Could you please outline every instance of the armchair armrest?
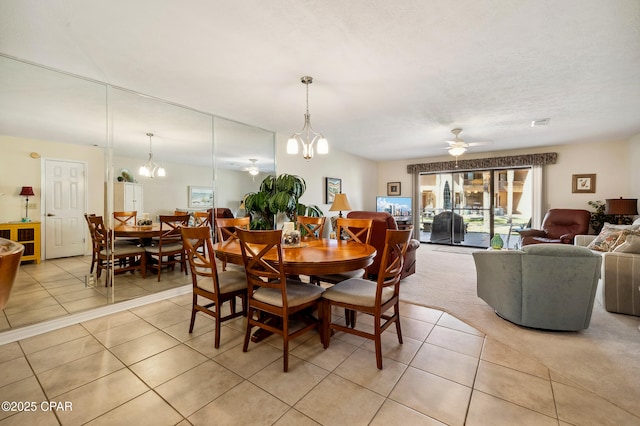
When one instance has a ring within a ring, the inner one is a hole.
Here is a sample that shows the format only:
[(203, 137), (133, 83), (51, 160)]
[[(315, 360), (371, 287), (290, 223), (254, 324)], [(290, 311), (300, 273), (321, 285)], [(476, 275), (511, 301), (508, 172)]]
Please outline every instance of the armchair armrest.
[(560, 236), (560, 240), (565, 244), (572, 244), (575, 238), (575, 234), (571, 233), (567, 233)]
[(574, 245), (586, 247), (587, 246), (598, 236), (596, 235), (576, 235), (574, 239)]
[(542, 230), (532, 229), (524, 229), (517, 232), (519, 233), (521, 237), (546, 237), (546, 232)]

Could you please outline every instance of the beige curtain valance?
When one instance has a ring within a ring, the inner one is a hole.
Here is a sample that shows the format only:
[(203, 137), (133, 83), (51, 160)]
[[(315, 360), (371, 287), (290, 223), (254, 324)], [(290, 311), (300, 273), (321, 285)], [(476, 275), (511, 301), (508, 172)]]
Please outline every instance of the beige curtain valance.
[(547, 153), (520, 155), (463, 160), (452, 161), (413, 164), (407, 165), (407, 173), (411, 174), (416, 173), (451, 171), (458, 172), (468, 170), (474, 170), (504, 168), (529, 166), (555, 164), (557, 160), (557, 153), (552, 152)]

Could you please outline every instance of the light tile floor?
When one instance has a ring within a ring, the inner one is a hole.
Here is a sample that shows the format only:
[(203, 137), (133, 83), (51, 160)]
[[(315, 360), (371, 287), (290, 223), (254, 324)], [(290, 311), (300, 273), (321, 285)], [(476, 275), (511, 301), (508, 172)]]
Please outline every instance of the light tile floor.
[[(289, 373), (282, 372), (282, 343), (275, 335), (258, 344), (251, 343), (247, 353), (242, 352), (244, 318), (223, 323), (220, 349), (213, 349), (213, 320), (199, 313), (193, 334), (188, 333), (191, 295), (184, 295), (92, 320), (0, 346), (0, 399), (17, 403), (0, 412), (0, 424), (32, 425), (121, 424), (186, 425), (190, 424), (307, 425), (537, 425), (640, 425), (640, 419), (576, 385), (533, 359), (515, 351), (442, 311), (409, 304), (401, 304), (404, 345), (399, 345), (392, 326), (383, 336), (384, 370), (377, 370), (372, 343), (368, 340), (336, 332), (328, 349), (324, 350), (315, 331), (307, 333), (291, 343)], [(370, 328), (369, 318), (360, 314), (357, 327)], [(44, 401), (57, 402), (55, 409), (45, 409)]]

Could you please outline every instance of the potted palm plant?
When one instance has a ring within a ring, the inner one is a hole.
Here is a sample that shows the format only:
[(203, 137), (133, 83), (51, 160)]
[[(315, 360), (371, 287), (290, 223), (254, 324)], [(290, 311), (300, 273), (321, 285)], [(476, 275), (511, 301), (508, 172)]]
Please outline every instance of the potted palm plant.
[(299, 200), (306, 190), (306, 184), (303, 178), (299, 176), (286, 174), (282, 174), (278, 176), (269, 175), (262, 181), (258, 192), (246, 194), (245, 205), (246, 210), (251, 216), (251, 229), (258, 229), (263, 230), (275, 228), (278, 213), (282, 213), (286, 215), (288, 219), (295, 222), (298, 215), (319, 216), (323, 216), (323, 213), (317, 205), (306, 205), (299, 202)]

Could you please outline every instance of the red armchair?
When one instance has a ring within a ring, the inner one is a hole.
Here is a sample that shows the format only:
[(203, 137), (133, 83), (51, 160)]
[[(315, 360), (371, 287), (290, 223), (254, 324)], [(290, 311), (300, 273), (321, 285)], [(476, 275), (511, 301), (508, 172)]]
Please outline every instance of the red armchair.
[[(382, 254), (384, 249), (386, 232), (387, 229), (398, 229), (394, 217), (385, 212), (353, 211), (347, 214), (347, 218), (354, 218), (371, 219), (373, 220), (371, 232), (370, 244), (376, 248), (377, 252), (372, 264), (366, 270), (366, 277), (376, 277), (379, 271)], [(416, 256), (415, 252), (420, 245), (419, 241), (415, 239), (411, 239), (406, 252), (403, 270), (401, 276), (402, 279), (411, 274), (415, 273)]]
[(574, 209), (550, 209), (544, 217), (540, 230), (534, 229), (527, 229), (519, 231), (522, 246), (526, 245), (544, 243), (552, 243), (573, 244), (576, 235), (587, 234), (589, 230), (590, 212), (586, 210)]

